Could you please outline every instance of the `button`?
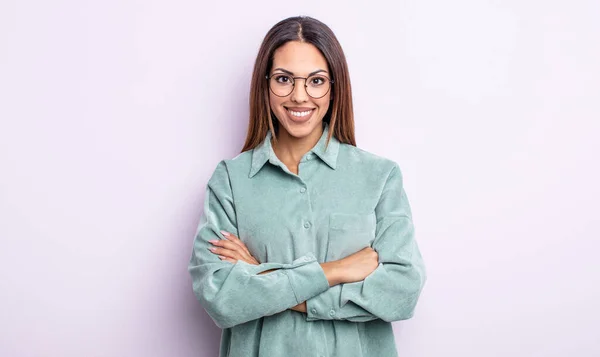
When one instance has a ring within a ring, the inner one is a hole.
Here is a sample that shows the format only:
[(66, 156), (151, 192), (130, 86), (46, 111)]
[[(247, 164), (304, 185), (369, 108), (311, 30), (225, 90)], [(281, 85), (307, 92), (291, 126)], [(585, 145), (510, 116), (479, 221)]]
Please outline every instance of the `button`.
[(300, 190), (301, 193), (305, 193), (306, 192), (306, 188), (302, 187)]
[(310, 228), (310, 223), (309, 222), (305, 222), (304, 224), (304, 228), (306, 228), (306, 229)]
[(334, 310), (330, 310), (329, 314), (330, 316), (334, 316), (335, 315), (335, 311)]
[(318, 311), (314, 308), (311, 310), (313, 314), (316, 314), (317, 312)]

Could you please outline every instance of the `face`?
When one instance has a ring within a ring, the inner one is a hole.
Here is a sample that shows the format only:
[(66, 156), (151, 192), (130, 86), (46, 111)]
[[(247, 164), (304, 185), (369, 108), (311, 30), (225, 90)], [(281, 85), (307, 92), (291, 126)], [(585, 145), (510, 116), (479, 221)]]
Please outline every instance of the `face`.
[[(272, 90), (269, 90), (269, 98), (270, 106), (279, 123), (279, 137), (288, 135), (297, 138), (308, 137), (312, 135), (319, 136), (322, 130), (322, 121), (330, 105), (331, 89), (321, 98), (316, 99), (308, 95), (304, 79), (296, 79), (291, 94), (282, 97), (274, 94)], [(314, 75), (307, 84), (312, 95), (318, 94), (320, 85), (331, 86), (322, 80), (331, 77), (326, 59), (314, 45), (296, 41), (289, 41), (275, 51), (272, 68), (269, 74), (275, 79), (270, 79), (272, 87), (274, 84), (284, 87), (286, 82), (292, 77), (307, 77)]]

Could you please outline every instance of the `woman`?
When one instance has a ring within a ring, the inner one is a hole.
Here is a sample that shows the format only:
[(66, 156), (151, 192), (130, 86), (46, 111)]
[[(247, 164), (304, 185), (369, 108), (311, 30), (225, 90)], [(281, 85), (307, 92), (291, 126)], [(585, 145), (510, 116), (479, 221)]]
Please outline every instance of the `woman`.
[(410, 208), (404, 189), (400, 169), (395, 162), (357, 148), (355, 143), (351, 88), (345, 56), (333, 32), (324, 24), (310, 17), (292, 17), (279, 22), (267, 34), (259, 50), (251, 83), (250, 116), (247, 139), (241, 153), (232, 159), (220, 161), (208, 182), (203, 213), (195, 239), (189, 266), (195, 294), (214, 322), (222, 329), (220, 357), (397, 356), (391, 322), (411, 318), (426, 277), (422, 257), (415, 241)]

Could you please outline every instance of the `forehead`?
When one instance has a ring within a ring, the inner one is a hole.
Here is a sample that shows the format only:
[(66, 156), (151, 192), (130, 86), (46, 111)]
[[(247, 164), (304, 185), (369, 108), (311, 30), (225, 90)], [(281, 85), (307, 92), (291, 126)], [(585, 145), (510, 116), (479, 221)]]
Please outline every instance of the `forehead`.
[(273, 68), (281, 67), (294, 73), (295, 74), (306, 74), (319, 69), (329, 70), (326, 59), (318, 49), (313, 45), (309, 43), (296, 41), (290, 41), (280, 47), (274, 52), (273, 63)]

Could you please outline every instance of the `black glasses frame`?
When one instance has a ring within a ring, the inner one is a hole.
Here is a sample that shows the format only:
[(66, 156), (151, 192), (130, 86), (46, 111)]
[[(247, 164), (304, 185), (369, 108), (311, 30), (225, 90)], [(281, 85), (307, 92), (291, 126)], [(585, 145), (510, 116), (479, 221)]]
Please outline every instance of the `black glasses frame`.
[[(279, 97), (286, 97), (293, 93), (295, 87), (295, 83), (297, 79), (304, 79), (304, 85), (307, 95), (314, 99), (319, 99), (323, 97), (328, 94), (331, 89), (332, 85), (334, 84), (334, 80), (324, 75), (315, 74), (308, 77), (296, 77), (289, 75), (285, 73), (274, 73), (274, 74), (264, 76), (267, 80), (268, 86), (271, 92), (275, 95)], [(309, 94), (307, 82), (308, 78), (318, 75), (327, 78), (330, 84), (328, 90), (323, 95), (319, 97), (315, 97)], [(279, 95), (275, 93), (271, 87), (270, 83), (270, 79), (275, 75), (279, 75), (279, 74), (288, 76), (293, 80), (292, 84), (292, 88), (290, 92), (286, 95)]]

